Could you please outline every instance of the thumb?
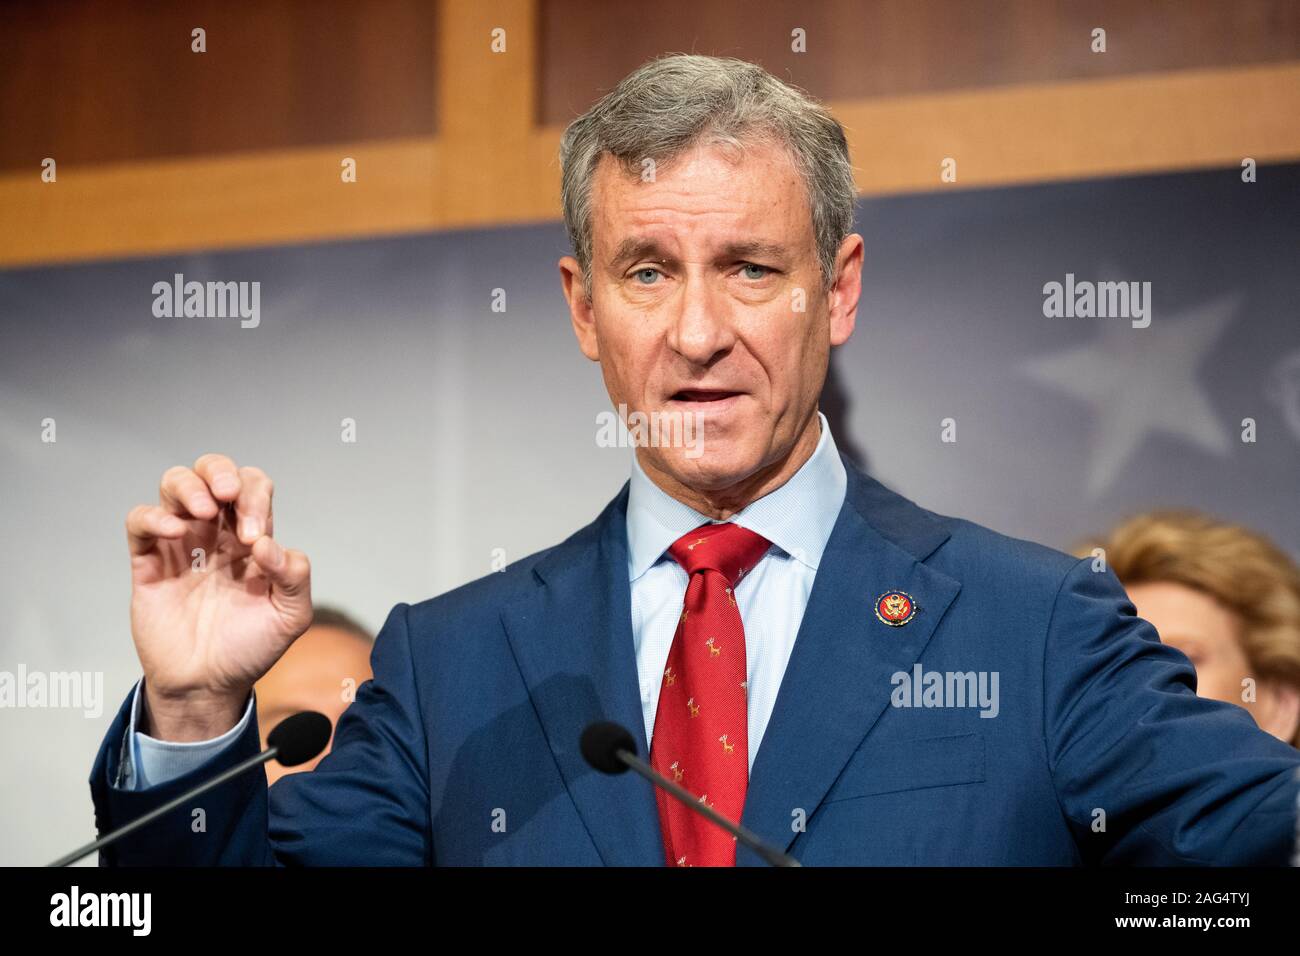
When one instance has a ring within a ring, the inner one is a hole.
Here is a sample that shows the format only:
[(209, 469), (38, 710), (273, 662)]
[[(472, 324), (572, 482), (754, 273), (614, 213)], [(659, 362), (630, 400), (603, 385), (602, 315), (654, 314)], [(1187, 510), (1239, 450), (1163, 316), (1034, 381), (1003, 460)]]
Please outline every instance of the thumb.
[(252, 556), (271, 584), (270, 600), (273, 606), (285, 619), (299, 624), (304, 628), (311, 623), (310, 561), (302, 551), (285, 548), (269, 535), (263, 535), (253, 543)]

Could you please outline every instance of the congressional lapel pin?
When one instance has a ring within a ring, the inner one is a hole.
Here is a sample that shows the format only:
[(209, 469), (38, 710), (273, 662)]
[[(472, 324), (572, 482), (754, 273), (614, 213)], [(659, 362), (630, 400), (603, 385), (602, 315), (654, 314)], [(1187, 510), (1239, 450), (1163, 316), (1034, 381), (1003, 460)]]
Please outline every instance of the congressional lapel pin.
[(913, 598), (905, 592), (895, 590), (884, 593), (876, 600), (874, 609), (877, 618), (883, 623), (892, 627), (900, 627), (911, 621), (916, 612), (916, 604)]

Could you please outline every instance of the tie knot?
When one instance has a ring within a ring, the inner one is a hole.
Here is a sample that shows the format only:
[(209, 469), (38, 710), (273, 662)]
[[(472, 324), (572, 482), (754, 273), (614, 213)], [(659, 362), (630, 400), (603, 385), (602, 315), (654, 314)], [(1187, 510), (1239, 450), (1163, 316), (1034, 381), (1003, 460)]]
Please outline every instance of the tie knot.
[(760, 535), (733, 523), (703, 525), (678, 539), (668, 549), (672, 557), (692, 576), (699, 570), (709, 569), (719, 572), (725, 577), (731, 587), (735, 587), (741, 578), (752, 570), (770, 547), (770, 542)]

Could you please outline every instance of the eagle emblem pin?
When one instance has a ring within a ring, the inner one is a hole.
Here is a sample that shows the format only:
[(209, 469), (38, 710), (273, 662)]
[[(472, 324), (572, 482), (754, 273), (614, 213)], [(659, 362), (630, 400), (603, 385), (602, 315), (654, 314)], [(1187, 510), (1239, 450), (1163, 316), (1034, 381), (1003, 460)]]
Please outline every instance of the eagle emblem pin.
[(911, 621), (915, 614), (917, 609), (914, 599), (905, 592), (895, 590), (884, 593), (875, 602), (875, 615), (883, 623), (892, 627), (900, 627)]

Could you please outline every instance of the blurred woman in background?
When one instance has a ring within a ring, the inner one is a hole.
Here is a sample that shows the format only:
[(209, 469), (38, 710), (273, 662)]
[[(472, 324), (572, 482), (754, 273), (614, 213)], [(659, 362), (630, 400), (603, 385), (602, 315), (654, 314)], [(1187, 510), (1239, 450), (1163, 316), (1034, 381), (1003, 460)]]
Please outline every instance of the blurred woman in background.
[(1300, 571), (1295, 562), (1262, 535), (1194, 512), (1154, 512), (1133, 517), (1115, 528), (1106, 539), (1085, 545), (1079, 553), (1085, 557), (1096, 548), (1103, 548), (1106, 562), (1124, 585), (1139, 615), (1156, 627), (1162, 641), (1186, 653), (1196, 669), (1198, 695), (1244, 706), (1262, 729), (1295, 746), (1300, 746)]

